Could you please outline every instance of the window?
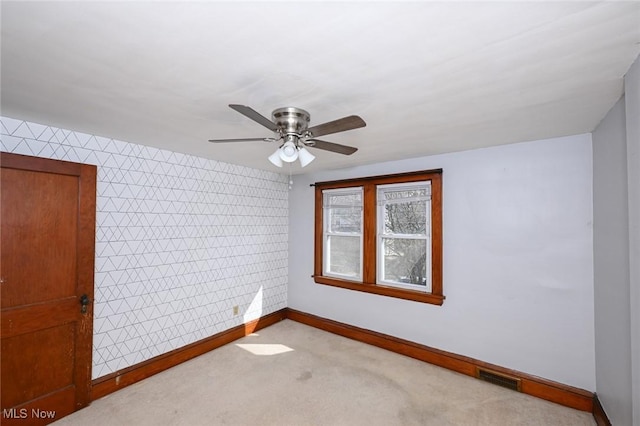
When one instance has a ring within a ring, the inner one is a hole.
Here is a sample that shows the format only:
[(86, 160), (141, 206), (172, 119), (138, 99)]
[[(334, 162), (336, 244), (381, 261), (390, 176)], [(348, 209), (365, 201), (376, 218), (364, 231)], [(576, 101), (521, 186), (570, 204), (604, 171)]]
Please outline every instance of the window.
[(324, 220), (323, 228), (324, 232), (323, 245), (324, 249), (323, 258), (325, 259), (323, 271), (324, 275), (347, 279), (362, 280), (362, 187), (354, 188), (327, 190), (323, 192)]
[(442, 255), (441, 170), (427, 171), (316, 183), (315, 242), (315, 256), (314, 279), (317, 283), (400, 298), (441, 305), (444, 299), (442, 288)]
[(378, 214), (377, 250), (378, 282), (402, 288), (426, 291), (431, 291), (431, 279), (426, 272), (430, 269), (429, 248), (430, 222), (430, 181), (407, 184), (394, 184), (378, 186), (377, 196)]

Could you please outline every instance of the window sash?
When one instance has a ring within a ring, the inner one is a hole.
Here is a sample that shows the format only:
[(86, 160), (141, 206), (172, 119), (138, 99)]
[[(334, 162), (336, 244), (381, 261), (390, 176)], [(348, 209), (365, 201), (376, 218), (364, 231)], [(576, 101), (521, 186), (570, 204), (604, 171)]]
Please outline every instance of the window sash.
[[(429, 237), (404, 238), (389, 236), (381, 236), (378, 240), (377, 251), (378, 249), (377, 272), (377, 280), (378, 284), (382, 284), (390, 286), (414, 290), (423, 291), (429, 293), (432, 291), (431, 256), (431, 246)], [(418, 241), (422, 241), (425, 246), (425, 285), (395, 280), (385, 279), (386, 272), (385, 240), (393, 240), (391, 239)]]
[[(376, 282), (380, 284), (430, 293), (432, 289), (431, 259), (432, 255), (431, 224), (431, 186), (430, 181), (418, 181), (418, 182), (382, 185), (378, 185), (376, 193), (377, 199), (377, 219), (376, 257)], [(385, 279), (387, 272), (386, 268), (385, 241), (394, 239), (403, 240), (423, 240), (425, 245), (425, 285), (402, 282), (398, 280)], [(416, 201), (425, 201), (425, 233), (417, 233), (409, 234), (388, 232), (385, 221), (386, 205), (393, 204), (410, 203)], [(384, 194), (388, 192), (400, 192), (404, 190), (414, 190), (417, 189), (425, 189), (426, 196), (412, 196), (404, 198), (388, 200)]]
[[(347, 188), (322, 190), (323, 198), (323, 275), (349, 280), (358, 281), (362, 281), (363, 277), (363, 198), (363, 187), (351, 187)], [(331, 237), (357, 237), (359, 250), (357, 269), (358, 274), (344, 274), (339, 272), (331, 271), (331, 246), (330, 241)], [(348, 208), (358, 210), (360, 216), (359, 220), (360, 226), (359, 232), (352, 231), (350, 232), (333, 230), (331, 226), (331, 209)], [(342, 203), (330, 204), (329, 200), (332, 195), (360, 195), (360, 203)]]

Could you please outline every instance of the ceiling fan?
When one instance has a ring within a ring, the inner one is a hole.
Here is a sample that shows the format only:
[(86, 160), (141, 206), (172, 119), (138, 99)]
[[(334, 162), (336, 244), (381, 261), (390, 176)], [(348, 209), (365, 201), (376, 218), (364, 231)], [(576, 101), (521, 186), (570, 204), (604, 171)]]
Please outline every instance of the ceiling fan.
[(317, 137), (367, 126), (363, 119), (356, 115), (347, 116), (336, 120), (309, 127), (310, 114), (301, 108), (287, 107), (275, 109), (272, 113), (272, 120), (265, 117), (250, 107), (242, 105), (230, 104), (229, 107), (267, 128), (275, 133), (275, 137), (259, 138), (224, 139), (213, 139), (208, 142), (221, 143), (254, 141), (281, 142), (280, 147), (268, 159), (275, 165), (282, 168), (283, 162), (293, 162), (299, 158), (303, 168), (316, 158), (305, 147), (311, 147), (346, 155), (350, 155), (357, 151), (357, 148), (316, 139)]

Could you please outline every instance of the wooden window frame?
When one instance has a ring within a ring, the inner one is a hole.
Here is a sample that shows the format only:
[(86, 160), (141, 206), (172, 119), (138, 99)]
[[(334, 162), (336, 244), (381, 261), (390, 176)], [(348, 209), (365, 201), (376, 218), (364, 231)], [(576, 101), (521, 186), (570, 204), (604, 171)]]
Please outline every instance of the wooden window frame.
[[(375, 176), (335, 181), (315, 182), (315, 208), (314, 281), (319, 284), (328, 285), (353, 290), (430, 304), (442, 305), (445, 298), (443, 292), (442, 275), (442, 169), (436, 169), (414, 172)], [(431, 181), (431, 268), (432, 288), (430, 293), (385, 285), (377, 283), (377, 185), (410, 183), (420, 181)], [(331, 277), (323, 276), (323, 190), (354, 187), (363, 186), (363, 214), (362, 281), (353, 281)]]

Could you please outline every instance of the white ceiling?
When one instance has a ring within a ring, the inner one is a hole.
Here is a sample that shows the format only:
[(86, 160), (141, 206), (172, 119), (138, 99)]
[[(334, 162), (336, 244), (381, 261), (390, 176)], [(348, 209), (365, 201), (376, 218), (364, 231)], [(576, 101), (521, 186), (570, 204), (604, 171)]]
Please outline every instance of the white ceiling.
[(278, 147), (273, 143), (211, 144), (207, 138), (270, 137), (272, 132), (227, 107), (231, 103), (249, 105), (268, 118), (275, 107), (296, 106), (311, 112), (311, 126), (356, 113), (367, 122), (367, 127), (321, 138), (359, 148), (351, 157), (313, 149), (318, 158), (304, 170), (296, 162), (293, 173), (335, 168), (592, 131), (623, 92), (623, 76), (640, 52), (640, 2), (256, 2), (2, 2), (1, 115), (268, 170), (289, 172), (271, 165), (265, 158)]

